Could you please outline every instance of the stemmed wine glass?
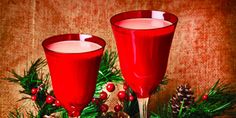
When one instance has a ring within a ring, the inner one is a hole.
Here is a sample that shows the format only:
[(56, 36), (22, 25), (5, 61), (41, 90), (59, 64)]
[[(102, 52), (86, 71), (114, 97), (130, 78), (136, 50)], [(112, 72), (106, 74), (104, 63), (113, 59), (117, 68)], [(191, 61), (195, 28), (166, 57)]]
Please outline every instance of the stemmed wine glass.
[(170, 13), (162, 11), (146, 10), (138, 10), (134, 11), (124, 12), (113, 16), (110, 20), (118, 51), (119, 58), (122, 75), (124, 76), (125, 80), (129, 86), (133, 89), (136, 94), (138, 98), (139, 108), (141, 118), (147, 118), (147, 106), (150, 95), (156, 88), (162, 80), (166, 70), (167, 66), (168, 58), (173, 36), (178, 19), (176, 16)]
[(50, 73), (52, 82), (53, 89), (56, 97), (60, 102), (65, 109), (67, 110), (69, 117), (74, 117), (76, 118), (80, 116), (81, 112), (87, 105), (91, 100), (94, 94), (96, 85), (97, 76), (102, 55), (106, 44), (104, 40), (98, 37), (90, 35), (82, 34), (66, 34), (62, 35), (59, 35), (48, 38), (44, 40), (42, 44), (44, 49), (49, 68)]

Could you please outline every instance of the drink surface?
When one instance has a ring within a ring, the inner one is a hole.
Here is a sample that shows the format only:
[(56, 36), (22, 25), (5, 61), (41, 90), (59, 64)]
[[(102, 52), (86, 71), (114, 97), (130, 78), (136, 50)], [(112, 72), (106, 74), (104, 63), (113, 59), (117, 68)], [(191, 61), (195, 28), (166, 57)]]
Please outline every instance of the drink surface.
[(155, 90), (158, 85), (163, 78), (164, 77), (167, 65), (169, 53), (170, 48), (174, 32), (174, 28), (169, 21), (161, 20), (163, 19), (145, 18), (135, 18), (131, 19), (127, 19), (114, 23), (121, 27), (113, 27), (113, 31), (116, 41), (119, 57), (122, 74), (130, 87), (132, 88), (139, 98), (145, 98), (149, 97), (153, 90)]
[(149, 29), (160, 28), (168, 26), (172, 24), (171, 22), (164, 20), (160, 19), (148, 18), (132, 18), (134, 19), (129, 19), (123, 20), (119, 22), (116, 23), (116, 25), (117, 25), (124, 28), (135, 29)]
[(81, 53), (93, 51), (101, 48), (101, 46), (95, 43), (87, 41), (76, 41), (70, 40), (72, 41), (62, 41), (53, 43), (49, 45), (48, 46), (49, 49), (56, 52), (65, 53)]

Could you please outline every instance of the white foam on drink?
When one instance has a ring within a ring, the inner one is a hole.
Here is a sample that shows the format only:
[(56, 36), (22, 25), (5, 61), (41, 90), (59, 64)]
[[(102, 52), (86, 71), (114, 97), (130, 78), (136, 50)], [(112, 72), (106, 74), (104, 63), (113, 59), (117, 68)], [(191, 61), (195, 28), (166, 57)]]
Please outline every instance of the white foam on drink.
[(50, 44), (49, 46), (48, 44), (48, 49), (49, 49), (56, 52), (65, 53), (81, 53), (93, 51), (101, 48), (102, 46), (99, 45), (95, 43), (86, 41), (81, 41), (77, 40), (79, 41), (72, 40), (74, 41), (69, 40), (71, 41), (62, 41)]
[(135, 18), (131, 19), (127, 19), (117, 22), (116, 25), (117, 25), (124, 28), (135, 29), (149, 29), (160, 28), (168, 26), (172, 24), (171, 22), (161, 19), (149, 18)]

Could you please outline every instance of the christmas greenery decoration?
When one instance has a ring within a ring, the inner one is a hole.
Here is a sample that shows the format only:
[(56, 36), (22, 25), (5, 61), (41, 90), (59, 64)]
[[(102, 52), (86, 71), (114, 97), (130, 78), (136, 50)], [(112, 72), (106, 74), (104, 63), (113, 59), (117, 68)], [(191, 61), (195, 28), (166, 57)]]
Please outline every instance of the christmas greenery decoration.
[[(138, 117), (138, 104), (136, 95), (128, 85), (126, 84), (121, 76), (120, 70), (116, 68), (117, 52), (107, 51), (103, 55), (99, 70), (98, 75), (95, 93), (93, 99), (83, 111), (81, 114), (81, 118), (109, 118), (128, 117), (134, 118)], [(176, 93), (172, 98), (169, 103), (164, 104), (157, 106), (157, 113), (150, 112), (150, 118), (171, 118), (175, 117), (182, 118), (188, 118), (193, 117), (206, 118), (204, 117), (210, 118), (216, 116), (222, 115), (223, 112), (234, 107), (236, 102), (236, 94), (232, 86), (228, 85), (219, 84), (218, 80), (211, 89), (207, 92), (198, 97), (198, 99), (194, 101), (193, 92), (191, 90), (189, 85), (182, 85), (177, 88)], [(55, 98), (52, 90), (50, 90), (49, 75), (42, 72), (43, 67), (47, 64), (45, 60), (41, 58), (32, 63), (30, 68), (24, 71), (24, 73), (22, 76), (18, 74), (13, 70), (11, 72), (14, 77), (7, 78), (3, 78), (11, 82), (16, 83), (22, 86), (23, 90), (19, 92), (25, 95), (19, 101), (24, 101), (33, 103), (33, 107), (36, 108), (36, 113), (33, 111), (27, 111), (24, 107), (20, 107), (14, 111), (9, 113), (9, 118), (38, 118), (55, 117), (68, 118), (66, 110), (61, 106), (59, 101)], [(108, 111), (109, 106), (105, 103), (109, 97), (108, 93), (112, 94), (116, 88), (116, 84), (122, 85), (123, 82), (123, 89), (118, 92), (117, 96), (119, 100), (115, 106), (113, 111)], [(168, 82), (166, 75), (161, 82), (160, 85), (166, 85)], [(153, 93), (160, 91), (163, 87), (159, 85)]]
[[(194, 102), (190, 99), (193, 98), (191, 94), (188, 99), (183, 99), (179, 108), (177, 116), (173, 115), (173, 106), (172, 108), (173, 102), (173, 98), (177, 96), (175, 95), (174, 95), (168, 104), (166, 104), (158, 106), (158, 112), (156, 113), (150, 113), (152, 114), (152, 118), (171, 118), (175, 117), (182, 118), (211, 118), (215, 116), (228, 115), (236, 115), (233, 111), (233, 113), (229, 112), (225, 112), (224, 111), (232, 109), (234, 109), (236, 104), (236, 92), (233, 85), (227, 84), (219, 84), (219, 79), (208, 92), (203, 94), (197, 98), (198, 99)], [(185, 85), (183, 86), (179, 86), (185, 88), (188, 91), (187, 94), (191, 93), (189, 88), (191, 87), (184, 87)], [(189, 102), (190, 100), (191, 104), (191, 105), (186, 107), (185, 102)], [(179, 87), (177, 89), (177, 93), (179, 93)]]
[[(48, 91), (49, 87), (49, 73), (44, 76), (41, 70), (46, 64), (45, 60), (41, 58), (40, 58), (32, 63), (31, 67), (27, 71), (26, 69), (23, 76), (17, 74), (14, 70), (10, 72), (14, 75), (13, 76), (12, 78), (4, 78), (10, 82), (18, 83), (22, 86), (24, 90), (19, 92), (27, 95), (27, 97), (24, 97), (18, 101), (29, 99), (35, 100), (35, 104), (36, 109), (37, 107), (38, 113), (35, 117), (33, 114), (33, 112), (29, 112), (27, 117), (34, 117), (42, 118), (42, 117), (51, 115), (51, 114), (56, 112), (60, 112), (61, 116), (64, 118), (68, 117), (66, 111), (62, 107), (58, 106), (54, 103), (53, 104), (49, 103), (47, 103), (47, 97), (51, 97), (52, 101), (49, 102), (56, 101), (53, 91)], [(103, 56), (101, 62), (98, 76), (97, 81), (95, 93), (94, 97), (98, 97), (100, 92), (102, 91), (104, 85), (108, 82), (112, 82), (119, 83), (123, 82), (123, 79), (120, 74), (120, 70), (117, 69), (115, 64), (117, 59), (117, 54), (114, 52), (110, 52), (106, 51)], [(92, 103), (90, 103), (83, 111), (81, 115), (81, 118), (86, 117), (94, 117), (102, 115), (100, 114), (98, 106)], [(24, 116), (20, 111), (20, 109), (16, 109), (16, 111), (10, 113), (9, 117), (14, 118), (24, 117)], [(37, 89), (36, 95), (31, 93)]]
[[(13, 70), (10, 72), (13, 74), (13, 78), (4, 78), (11, 82), (18, 83), (22, 86), (24, 90), (19, 92), (26, 95), (29, 95), (25, 97), (21, 97), (23, 98), (17, 101), (20, 101), (30, 99), (34, 100), (36, 104), (35, 105), (37, 106), (35, 106), (38, 110), (38, 114), (37, 116), (41, 117), (45, 114), (49, 114), (55, 112), (60, 111), (60, 109), (58, 109), (54, 106), (50, 104), (46, 104), (46, 102), (44, 102), (46, 99), (47, 95), (53, 94), (53, 92), (51, 91), (49, 92), (47, 91), (49, 87), (48, 83), (48, 75), (42, 76), (44, 75), (39, 76), (39, 70), (46, 65), (45, 59), (44, 61), (42, 58), (39, 59), (33, 63), (32, 64), (28, 71), (24, 71), (24, 75), (22, 77)], [(41, 89), (37, 92), (37, 96), (33, 95), (32, 94), (32, 98), (30, 97), (32, 93), (31, 92), (33, 88), (36, 88)], [(32, 115), (31, 113), (30, 116)], [(16, 111), (18, 111), (17, 109)]]
[(206, 117), (210, 118), (214, 116), (218, 116), (222, 115), (223, 112), (228, 109), (233, 109), (231, 108), (235, 107), (236, 99), (236, 95), (235, 90), (232, 85), (226, 84), (228, 85), (222, 84), (220, 85), (218, 80), (209, 91), (208, 93), (201, 95), (193, 105), (185, 112), (179, 113), (179, 116), (188, 118), (193, 117), (197, 117), (202, 118)]

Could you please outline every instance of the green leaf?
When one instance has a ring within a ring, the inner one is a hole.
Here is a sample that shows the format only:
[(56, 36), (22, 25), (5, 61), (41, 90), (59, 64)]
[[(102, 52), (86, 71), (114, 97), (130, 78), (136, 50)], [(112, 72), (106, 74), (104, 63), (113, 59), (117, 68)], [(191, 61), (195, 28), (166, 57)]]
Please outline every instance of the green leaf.
[(215, 91), (214, 91), (217, 86), (219, 82), (219, 80), (217, 80), (217, 82), (213, 85), (208, 94), (209, 95), (214, 94)]
[[(101, 92), (104, 86), (107, 82), (114, 82), (116, 83), (123, 82), (123, 78), (121, 77), (121, 73), (119, 69), (116, 68), (117, 54), (116, 52), (106, 50), (102, 58), (100, 65), (100, 69), (99, 69), (95, 92), (94, 97), (98, 97), (100, 92)], [(90, 103), (86, 108), (85, 107), (81, 114), (81, 118), (94, 118), (101, 115), (97, 106)]]
[(3, 78), (3, 80), (8, 80), (9, 82), (18, 83), (20, 81), (18, 79), (14, 78)]
[(11, 72), (16, 79), (21, 80), (23, 77), (19, 75), (13, 70)]
[(182, 118), (182, 113), (183, 111), (184, 99), (181, 104), (181, 106), (178, 114), (178, 118)]
[(153, 112), (150, 112), (151, 115), (150, 118), (161, 118), (159, 115)]
[[(233, 88), (233, 87), (228, 84), (224, 85), (219, 85), (219, 79), (209, 90), (208, 95), (208, 99), (206, 100), (202, 100), (202, 96), (206, 94), (202, 94), (194, 104), (185, 112), (183, 116), (188, 118), (191, 117), (209, 117), (220, 116), (225, 110), (233, 108), (235, 106), (236, 102), (235, 97), (236, 99), (236, 94)], [(225, 112), (224, 114), (226, 114)]]
[(98, 110), (99, 112), (98, 106), (91, 103), (85, 108), (84, 108), (83, 112), (81, 114), (81, 118), (89, 118), (87, 117), (91, 118), (94, 118), (99, 115)]

